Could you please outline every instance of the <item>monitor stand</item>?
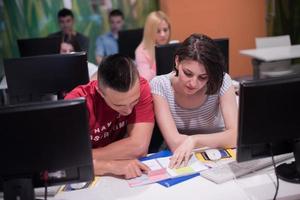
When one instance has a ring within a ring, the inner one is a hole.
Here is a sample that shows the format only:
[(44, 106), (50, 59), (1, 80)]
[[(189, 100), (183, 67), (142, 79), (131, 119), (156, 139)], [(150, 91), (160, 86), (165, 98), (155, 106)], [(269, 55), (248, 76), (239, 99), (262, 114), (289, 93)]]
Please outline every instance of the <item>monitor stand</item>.
[(30, 178), (18, 178), (14, 179), (5, 180), (3, 184), (4, 200), (17, 200), (15, 199), (22, 200), (35, 200), (34, 190), (33, 188), (32, 179)]
[(300, 140), (295, 142), (294, 141), (294, 145), (293, 149), (294, 153), (295, 161), (294, 161), (290, 163), (284, 163), (276, 167), (276, 172), (279, 178), (285, 181), (289, 182), (296, 183), (300, 184)]

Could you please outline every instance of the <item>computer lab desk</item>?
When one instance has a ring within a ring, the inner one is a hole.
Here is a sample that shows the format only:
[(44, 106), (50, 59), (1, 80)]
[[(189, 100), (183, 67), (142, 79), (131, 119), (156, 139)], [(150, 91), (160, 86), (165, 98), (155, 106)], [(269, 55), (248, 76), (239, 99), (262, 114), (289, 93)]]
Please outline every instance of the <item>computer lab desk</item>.
[(255, 79), (259, 79), (259, 70), (260, 72), (259, 66), (261, 62), (270, 62), (283, 60), (290, 59), (300, 58), (300, 44), (296, 45), (287, 46), (273, 47), (266, 48), (252, 49), (242, 50), (241, 49), (240, 54), (252, 57), (253, 58), (252, 62), (253, 66), (253, 71), (254, 77)]
[[(125, 180), (107, 176), (101, 177), (95, 186), (91, 188), (68, 192), (60, 192), (53, 198), (48, 198), (54, 200), (116, 200), (161, 200), (200, 200), (198, 199), (207, 200), (251, 200), (258, 200), (273, 199), (275, 192), (275, 187), (274, 183), (276, 180), (272, 169), (266, 170), (266, 169), (244, 177), (221, 184), (216, 184), (200, 176), (191, 179), (168, 188), (162, 186), (157, 183), (133, 188), (130, 188)], [(300, 184), (293, 184), (280, 180), (279, 193), (278, 191), (277, 199), (300, 199)]]

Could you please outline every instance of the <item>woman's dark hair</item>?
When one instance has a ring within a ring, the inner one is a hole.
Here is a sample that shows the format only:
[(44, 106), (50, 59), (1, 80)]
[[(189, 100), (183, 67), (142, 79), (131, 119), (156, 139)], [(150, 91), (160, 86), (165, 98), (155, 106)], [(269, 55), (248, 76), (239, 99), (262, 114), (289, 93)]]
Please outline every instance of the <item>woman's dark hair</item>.
[[(215, 94), (220, 88), (222, 86), (225, 66), (225, 61), (224, 57), (216, 43), (212, 39), (205, 35), (201, 34), (193, 34), (185, 39), (178, 49), (175, 52), (175, 57), (177, 57), (179, 63), (185, 60), (190, 60), (195, 61), (204, 65), (206, 71), (208, 76), (207, 89), (206, 94)], [(178, 76), (178, 70), (175, 66), (176, 76)]]
[(103, 59), (99, 66), (98, 73), (98, 86), (99, 88), (108, 87), (114, 90), (121, 92), (126, 92), (133, 87), (134, 83), (135, 83), (139, 76), (137, 68), (133, 61), (127, 56), (125, 56), (118, 54), (114, 54)]

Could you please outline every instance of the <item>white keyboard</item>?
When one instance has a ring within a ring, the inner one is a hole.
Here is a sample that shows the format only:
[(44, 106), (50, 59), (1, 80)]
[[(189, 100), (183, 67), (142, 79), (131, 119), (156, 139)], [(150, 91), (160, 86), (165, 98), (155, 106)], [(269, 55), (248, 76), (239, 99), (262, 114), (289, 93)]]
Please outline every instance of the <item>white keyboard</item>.
[[(207, 179), (219, 184), (242, 176), (256, 171), (267, 167), (272, 165), (272, 159), (273, 158), (270, 157), (266, 158), (254, 160), (239, 163), (236, 161), (231, 162), (227, 164), (222, 164), (204, 171), (200, 173), (202, 177), (207, 178)], [(274, 157), (275, 163), (278, 163), (284, 161), (288, 159), (293, 158), (293, 153), (288, 153), (290, 154), (285, 154), (276, 156)]]

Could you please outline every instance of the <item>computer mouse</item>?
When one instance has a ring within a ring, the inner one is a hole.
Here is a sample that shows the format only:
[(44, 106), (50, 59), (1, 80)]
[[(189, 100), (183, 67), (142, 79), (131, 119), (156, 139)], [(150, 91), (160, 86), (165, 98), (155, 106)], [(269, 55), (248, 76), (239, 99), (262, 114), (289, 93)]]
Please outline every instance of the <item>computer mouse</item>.
[(74, 183), (70, 184), (70, 187), (75, 190), (77, 189), (81, 189), (86, 186), (87, 183), (85, 182), (82, 182), (78, 183)]
[(214, 161), (218, 160), (222, 158), (221, 152), (217, 149), (209, 149), (205, 150), (205, 152), (207, 156), (210, 160)]

